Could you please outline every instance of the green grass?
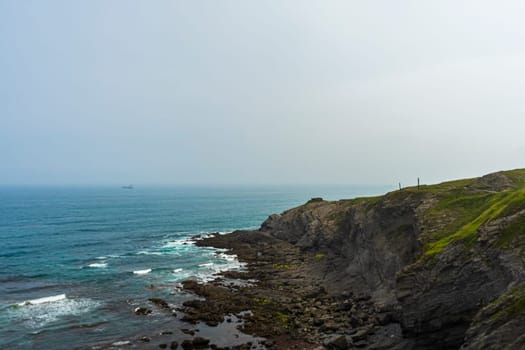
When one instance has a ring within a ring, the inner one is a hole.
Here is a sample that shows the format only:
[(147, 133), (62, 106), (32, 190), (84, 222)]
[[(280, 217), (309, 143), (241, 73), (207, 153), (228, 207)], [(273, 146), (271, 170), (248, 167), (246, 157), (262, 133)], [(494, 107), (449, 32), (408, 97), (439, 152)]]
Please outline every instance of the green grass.
[(490, 317), (491, 319), (495, 320), (504, 317), (512, 317), (519, 313), (525, 312), (525, 285), (521, 284), (523, 285), (513, 288), (511, 291), (504, 294), (488, 305), (487, 307), (496, 307), (500, 304), (506, 304), (502, 309)]
[(487, 205), (481, 205), (482, 211), (477, 217), (461, 226), (455, 233), (446, 236), (434, 242), (427, 244), (426, 250), (423, 255), (426, 257), (430, 257), (439, 253), (452, 242), (466, 240), (473, 237), (481, 226), (501, 216), (503, 212), (508, 212), (508, 207), (521, 207), (525, 201), (525, 188), (513, 191), (507, 191), (485, 196), (481, 195), (473, 200), (471, 208), (465, 204), (465, 200), (459, 198), (455, 201), (447, 203), (443, 203), (445, 208), (451, 207), (451, 210), (457, 205), (468, 213), (476, 212), (476, 209), (479, 210), (479, 205), (488, 199)]
[(513, 220), (510, 224), (503, 228), (502, 232), (498, 240), (498, 245), (502, 248), (511, 248), (517, 244), (522, 243), (521, 241), (515, 241), (519, 238), (520, 240), (525, 238), (525, 213)]
[(514, 300), (502, 310), (498, 312), (498, 313), (494, 315), (494, 318), (499, 318), (503, 316), (506, 316), (510, 317), (523, 312), (525, 311), (525, 295), (519, 295), (521, 296), (514, 297)]
[(443, 194), (443, 193), (447, 194), (454, 190), (460, 189), (472, 184), (477, 178), (472, 178), (470, 179), (464, 179), (449, 181), (437, 184), (429, 185), (421, 185), (419, 190), (417, 186), (406, 187), (399, 191), (391, 192), (392, 193), (412, 192), (410, 193), (418, 192), (422, 193)]

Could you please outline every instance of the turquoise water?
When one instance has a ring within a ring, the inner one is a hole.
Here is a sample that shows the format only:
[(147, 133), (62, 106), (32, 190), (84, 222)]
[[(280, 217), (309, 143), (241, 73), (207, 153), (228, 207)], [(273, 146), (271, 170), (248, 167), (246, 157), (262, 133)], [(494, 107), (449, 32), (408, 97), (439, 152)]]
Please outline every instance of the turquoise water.
[(128, 190), (108, 187), (74, 188), (33, 187), (29, 188), (0, 188), (0, 348), (16, 349), (35, 348), (70, 349), (157, 330), (175, 320), (159, 313), (148, 316), (148, 322), (132, 313), (134, 307), (140, 306), (150, 297), (162, 297), (174, 303), (184, 298), (183, 293), (177, 289), (177, 283), (189, 277), (205, 281), (221, 270), (243, 268), (236, 260), (214, 249), (195, 247), (189, 240), (192, 236), (214, 232), (225, 232), (245, 228), (257, 228), (268, 215), (299, 205), (311, 198), (321, 196), (329, 200), (384, 193), (388, 187), (298, 187), (275, 186), (271, 187), (181, 187), (161, 188), (151, 187)]

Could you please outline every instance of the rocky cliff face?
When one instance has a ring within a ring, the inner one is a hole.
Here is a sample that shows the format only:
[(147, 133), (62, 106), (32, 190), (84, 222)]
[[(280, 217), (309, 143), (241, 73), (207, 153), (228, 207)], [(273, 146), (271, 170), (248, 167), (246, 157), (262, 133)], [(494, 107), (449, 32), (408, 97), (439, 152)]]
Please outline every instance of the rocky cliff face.
[(491, 174), (480, 178), (456, 181), (419, 188), (408, 188), (379, 197), (330, 202), (317, 199), (278, 215), (271, 215), (258, 230), (268, 236), (288, 242), (301, 249), (326, 256), (318, 267), (323, 283), (331, 294), (351, 293), (370, 297), (380, 309), (387, 310), (391, 316), (389, 324), (400, 326), (407, 341), (401, 344), (403, 348), (424, 349), (519, 349), (525, 348), (525, 253), (525, 169)]

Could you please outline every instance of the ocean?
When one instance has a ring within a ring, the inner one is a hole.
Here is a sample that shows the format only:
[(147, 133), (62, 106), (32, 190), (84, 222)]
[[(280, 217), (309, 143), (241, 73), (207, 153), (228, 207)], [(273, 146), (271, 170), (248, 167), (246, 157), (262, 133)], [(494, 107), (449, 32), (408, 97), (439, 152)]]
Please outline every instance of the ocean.
[(189, 278), (205, 281), (212, 279), (218, 271), (242, 269), (243, 265), (234, 258), (217, 249), (196, 247), (191, 240), (193, 236), (214, 233), (226, 233), (238, 229), (258, 228), (268, 216), (299, 205), (314, 197), (337, 199), (381, 194), (390, 189), (386, 186), (371, 187), (357, 186), (303, 186), (139, 187), (127, 190), (119, 187), (0, 187), (0, 349), (58, 349), (89, 348), (95, 345), (175, 327), (176, 318), (162, 313), (153, 313), (146, 318), (134, 315), (133, 309), (143, 305), (150, 297), (160, 297), (171, 303), (179, 303), (189, 297), (178, 287), (180, 282)]

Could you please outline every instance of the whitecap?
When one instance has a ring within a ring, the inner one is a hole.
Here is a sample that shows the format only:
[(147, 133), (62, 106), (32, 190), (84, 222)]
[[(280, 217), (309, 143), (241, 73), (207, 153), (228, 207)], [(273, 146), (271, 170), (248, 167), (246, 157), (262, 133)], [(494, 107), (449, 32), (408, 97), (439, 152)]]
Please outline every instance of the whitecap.
[(183, 268), (178, 268), (173, 270), (174, 273), (178, 273), (183, 271)]
[(20, 321), (26, 326), (33, 329), (42, 327), (47, 324), (56, 321), (63, 316), (72, 315), (77, 315), (88, 312), (97, 307), (99, 303), (90, 299), (83, 298), (79, 299), (73, 299), (67, 298), (65, 294), (46, 297), (25, 301), (16, 305), (16, 307), (9, 309), (7, 317), (15, 321)]
[(160, 252), (143, 251), (142, 251), (140, 251), (135, 254), (140, 255), (162, 255), (162, 253)]
[(133, 274), (140, 275), (142, 275), (150, 273), (153, 270), (151, 269), (146, 269), (144, 270), (139, 270), (133, 271)]
[(212, 262), (207, 262), (209, 263), (205, 263), (199, 264), (199, 267), (210, 267), (214, 266), (214, 263)]
[(219, 258), (228, 261), (235, 261), (237, 260), (237, 256), (233, 254), (218, 253), (217, 255), (216, 253), (217, 258)]
[(66, 294), (62, 294), (58, 295), (28, 300), (17, 304), (20, 306), (31, 305), (36, 305), (46, 303), (54, 302), (66, 299)]
[(181, 239), (167, 242), (160, 248), (177, 248), (182, 246), (193, 245), (194, 245), (194, 240), (189, 238), (183, 238), (185, 239)]
[(118, 346), (131, 345), (131, 342), (129, 341), (118, 341), (113, 343), (112, 342), (112, 346)]
[(97, 268), (103, 268), (107, 267), (107, 263), (91, 263), (93, 264), (89, 264), (88, 267)]

